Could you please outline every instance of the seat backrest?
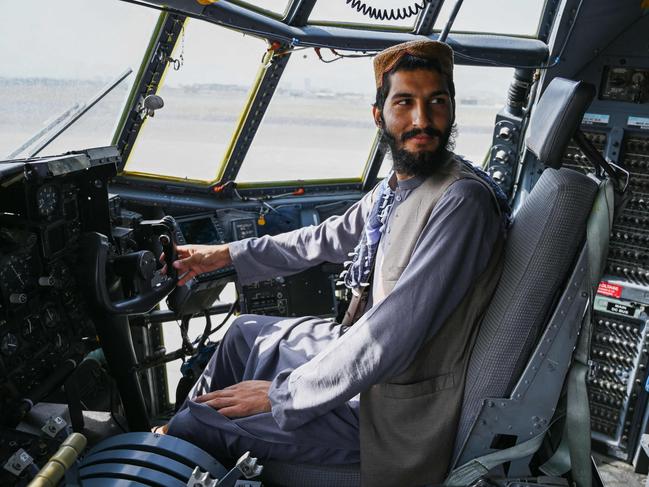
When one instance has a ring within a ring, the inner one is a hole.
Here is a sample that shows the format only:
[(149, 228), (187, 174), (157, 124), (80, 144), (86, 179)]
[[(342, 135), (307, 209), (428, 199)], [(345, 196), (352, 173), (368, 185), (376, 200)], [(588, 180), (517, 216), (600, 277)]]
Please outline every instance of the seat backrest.
[(535, 153), (547, 167), (515, 216), (505, 248), (503, 272), (491, 303), (487, 310), (479, 331), (469, 364), (461, 416), (456, 439), (454, 459), (458, 460), (487, 398), (508, 398), (526, 365), (535, 346), (554, 312), (585, 241), (586, 225), (598, 187), (595, 181), (585, 175), (569, 169), (555, 169), (572, 134), (578, 127), (584, 113), (594, 94), (590, 85), (555, 78), (538, 104), (529, 130), (536, 130), (526, 141), (529, 150)]

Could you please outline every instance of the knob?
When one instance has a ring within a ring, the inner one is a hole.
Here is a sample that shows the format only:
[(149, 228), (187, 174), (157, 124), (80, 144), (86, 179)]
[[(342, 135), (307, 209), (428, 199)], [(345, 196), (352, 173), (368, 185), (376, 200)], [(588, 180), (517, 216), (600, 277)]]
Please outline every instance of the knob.
[(15, 304), (25, 304), (27, 301), (27, 295), (23, 293), (12, 293), (9, 298), (10, 303)]
[(503, 172), (499, 171), (495, 171), (492, 175), (492, 177), (496, 183), (501, 184), (505, 181), (505, 175)]
[(508, 127), (501, 127), (499, 131), (498, 132), (497, 137), (502, 139), (505, 140), (510, 140), (512, 136), (512, 132), (510, 128)]
[(509, 155), (506, 151), (501, 149), (496, 152), (494, 158), (497, 161), (502, 164), (506, 163), (509, 159)]
[(45, 287), (51, 287), (55, 285), (55, 278), (52, 276), (41, 276), (43, 277), (39, 277), (38, 282), (39, 285)]

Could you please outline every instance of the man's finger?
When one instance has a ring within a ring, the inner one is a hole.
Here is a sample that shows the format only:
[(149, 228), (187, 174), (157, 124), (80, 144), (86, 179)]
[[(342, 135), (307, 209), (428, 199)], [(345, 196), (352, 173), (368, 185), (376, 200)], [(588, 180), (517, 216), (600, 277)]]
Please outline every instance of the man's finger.
[(228, 392), (224, 392), (224, 390), (216, 390), (218, 391), (213, 391), (202, 395), (195, 398), (195, 401), (200, 403), (208, 401), (214, 398), (223, 397), (234, 397), (234, 394)]
[(173, 262), (173, 267), (180, 272), (191, 269), (191, 263), (189, 262), (191, 258), (191, 257), (183, 259), (178, 259)]
[(178, 286), (182, 286), (194, 277), (197, 275), (194, 271), (188, 271), (178, 277), (180, 278), (179, 279), (177, 284)]
[(226, 398), (214, 398), (204, 403), (204, 404), (209, 406), (217, 410), (222, 408), (231, 407), (239, 405), (239, 401), (235, 398), (228, 397)]
[(216, 410), (221, 414), (226, 417), (231, 418), (238, 418), (247, 416), (240, 407), (236, 406), (231, 406), (227, 407), (224, 407)]

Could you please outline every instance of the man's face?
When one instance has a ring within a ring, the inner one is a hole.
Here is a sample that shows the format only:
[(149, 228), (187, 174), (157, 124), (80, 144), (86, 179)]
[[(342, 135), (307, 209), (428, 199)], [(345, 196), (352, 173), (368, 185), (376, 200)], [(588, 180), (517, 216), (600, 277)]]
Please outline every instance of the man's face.
[(383, 129), (387, 140), (391, 148), (397, 172), (415, 175), (431, 173), (440, 162), (440, 156), (445, 154), (445, 149), (451, 133), (453, 113), (453, 108), (446, 80), (441, 74), (434, 70), (419, 69), (410, 71), (402, 70), (390, 75), (390, 88), (383, 109), (373, 108), (373, 113), (377, 126)]

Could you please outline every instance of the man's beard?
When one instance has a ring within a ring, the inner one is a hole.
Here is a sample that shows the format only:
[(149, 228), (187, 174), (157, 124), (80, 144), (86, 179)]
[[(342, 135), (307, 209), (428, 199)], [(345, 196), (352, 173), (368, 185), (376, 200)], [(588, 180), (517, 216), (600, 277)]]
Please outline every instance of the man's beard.
[[(399, 144), (397, 138), (386, 129), (382, 131), (381, 141), (389, 146), (392, 155), (393, 163), (393, 169), (398, 173), (413, 176), (426, 177), (431, 175), (444, 166), (455, 146), (455, 138), (457, 131), (457, 126), (454, 124), (449, 127), (445, 133), (431, 127), (424, 129), (414, 129), (403, 134), (400, 138)], [(439, 141), (438, 148), (433, 151), (423, 151), (415, 153), (411, 152), (404, 148), (404, 145), (407, 140), (421, 134), (425, 134), (431, 137), (438, 137)]]

